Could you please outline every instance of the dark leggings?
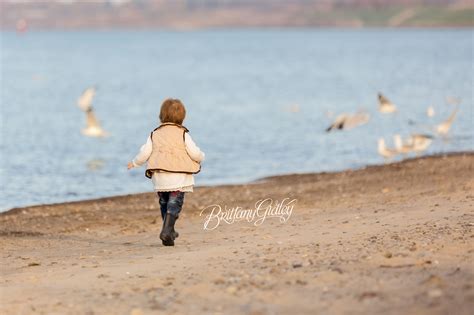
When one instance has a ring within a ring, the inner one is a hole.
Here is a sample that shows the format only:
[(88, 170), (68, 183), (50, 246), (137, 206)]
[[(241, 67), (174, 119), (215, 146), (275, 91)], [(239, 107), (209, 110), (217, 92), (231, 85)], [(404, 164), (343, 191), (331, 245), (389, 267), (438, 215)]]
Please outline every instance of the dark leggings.
[(183, 205), (184, 199), (184, 192), (176, 191), (171, 192), (158, 192), (159, 200), (162, 218), (164, 219), (166, 213), (170, 213), (178, 217)]

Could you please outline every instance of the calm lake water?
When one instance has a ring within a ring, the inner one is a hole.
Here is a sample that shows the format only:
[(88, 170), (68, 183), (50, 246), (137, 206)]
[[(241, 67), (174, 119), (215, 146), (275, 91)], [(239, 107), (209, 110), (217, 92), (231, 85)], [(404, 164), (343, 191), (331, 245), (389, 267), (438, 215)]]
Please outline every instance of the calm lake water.
[[(163, 99), (170, 96), (180, 98), (187, 105), (188, 117), (185, 122), (194, 139), (207, 156), (202, 172), (196, 177), (197, 185), (246, 182), (265, 176), (286, 173), (332, 171), (383, 163), (376, 149), (377, 138), (384, 136), (391, 146), (393, 133), (431, 132), (432, 126), (444, 120), (454, 108), (444, 100), (449, 96), (461, 97), (460, 111), (452, 128), (449, 141), (435, 140), (426, 153), (473, 150), (473, 30), (231, 30), (184, 32), (162, 31), (54, 32), (32, 32), (19, 36), (14, 33), (1, 32), (1, 158), (0, 173), (2, 184), (0, 211), (19, 206), (77, 200), (148, 191), (152, 188), (142, 169), (127, 171), (125, 166), (157, 125), (159, 108)], [(76, 105), (77, 98), (85, 88), (97, 84), (98, 91), (94, 104), (98, 117), (111, 136), (105, 139), (86, 138), (80, 132), (86, 118)], [(354, 111), (362, 107), (373, 115), (368, 124), (346, 132), (324, 133), (330, 121), (327, 114)], [(383, 91), (400, 109), (396, 115), (378, 114), (376, 93)], [(437, 115), (428, 119), (425, 111), (431, 104)]]

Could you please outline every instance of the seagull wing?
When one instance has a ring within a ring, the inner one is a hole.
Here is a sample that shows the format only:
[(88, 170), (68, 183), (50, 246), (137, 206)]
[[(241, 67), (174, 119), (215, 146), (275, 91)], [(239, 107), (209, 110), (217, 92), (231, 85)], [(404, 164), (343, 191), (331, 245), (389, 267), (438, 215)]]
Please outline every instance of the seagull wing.
[(370, 119), (370, 115), (366, 113), (357, 113), (353, 115), (348, 117), (344, 126), (346, 129), (350, 129), (356, 127), (360, 125), (366, 124)]
[(437, 125), (436, 130), (439, 134), (447, 134), (456, 116), (458, 109), (459, 108), (455, 108), (454, 110), (446, 120)]
[(338, 116), (337, 116), (335, 120), (326, 130), (327, 133), (333, 129), (340, 129), (338, 130), (344, 129), (344, 127), (347, 116), (346, 114), (342, 114)]
[(451, 114), (446, 121), (447, 123), (451, 124), (455, 118), (458, 111), (458, 108), (455, 108)]
[(388, 104), (392, 103), (385, 97), (385, 96), (380, 93), (378, 95), (379, 101), (381, 105)]
[(86, 113), (86, 117), (87, 119), (86, 124), (87, 122), (87, 128), (94, 128), (101, 129), (101, 128), (100, 124), (95, 115), (91, 107)]
[(91, 108), (93, 99), (95, 95), (95, 88), (92, 87), (85, 90), (78, 100), (77, 104), (81, 109), (82, 110), (86, 112)]

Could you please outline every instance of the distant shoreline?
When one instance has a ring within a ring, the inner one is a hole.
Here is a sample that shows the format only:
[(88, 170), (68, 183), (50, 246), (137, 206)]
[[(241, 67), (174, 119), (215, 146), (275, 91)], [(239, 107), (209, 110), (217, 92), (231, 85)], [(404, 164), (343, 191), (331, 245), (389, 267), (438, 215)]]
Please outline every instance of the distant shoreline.
[(61, 28), (75, 29), (80, 28), (122, 28), (122, 27), (191, 29), (223, 27), (366, 27), (474, 27), (473, 17), (474, 7), (468, 0), (459, 0), (448, 3), (431, 3), (427, 0), (421, 1), (374, 0), (364, 1), (359, 0), (324, 2), (300, 0), (288, 1), (244, 1), (240, 0), (220, 1), (194, 1), (190, 0), (181, 2), (169, 1), (125, 1), (120, 5), (107, 5), (105, 1), (82, 2), (78, 1), (69, 3), (46, 0), (41, 3), (26, 3), (0, 2), (0, 10), (5, 13), (0, 21), (0, 28), (18, 29), (22, 31), (29, 29), (48, 28), (54, 29)]
[[(470, 30), (474, 29), (474, 24), (472, 25), (450, 25), (428, 26), (399, 26), (395, 27), (391, 26), (365, 26), (361, 27), (339, 26), (253, 26), (229, 26), (207, 27), (184, 28), (164, 27), (105, 27), (101, 28), (93, 27), (61, 28), (51, 28), (49, 27), (29, 29), (26, 33), (22, 33), (18, 35), (24, 35), (29, 33), (44, 32), (110, 32), (119, 31), (142, 32), (181, 32), (220, 31), (263, 31), (267, 30), (272, 31), (276, 30), (281, 31), (304, 30), (312, 31), (321, 30), (345, 30), (349, 31), (354, 30), (431, 30)], [(4, 28), (0, 27), (0, 32), (18, 33), (14, 28)]]

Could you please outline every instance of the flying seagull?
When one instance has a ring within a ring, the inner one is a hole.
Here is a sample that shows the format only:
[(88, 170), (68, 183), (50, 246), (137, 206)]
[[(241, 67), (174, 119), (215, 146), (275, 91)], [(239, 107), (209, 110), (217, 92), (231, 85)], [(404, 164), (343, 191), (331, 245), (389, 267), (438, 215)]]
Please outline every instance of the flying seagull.
[(439, 135), (444, 136), (446, 136), (447, 135), (456, 116), (458, 109), (459, 108), (455, 108), (449, 117), (444, 121), (436, 126), (436, 131)]
[(333, 123), (326, 129), (326, 132), (329, 132), (335, 129), (342, 130), (348, 130), (367, 123), (370, 119), (370, 115), (368, 113), (361, 111), (354, 114), (343, 113), (337, 116)]
[(397, 107), (389, 100), (383, 95), (380, 93), (378, 93), (379, 107), (380, 108), (378, 108), (381, 113), (393, 113), (397, 111)]
[(92, 102), (95, 95), (96, 91), (95, 87), (90, 87), (85, 90), (78, 100), (77, 104), (82, 111), (86, 113), (86, 128), (82, 129), (81, 131), (83, 135), (91, 137), (105, 137), (109, 134), (103, 130), (93, 111)]

